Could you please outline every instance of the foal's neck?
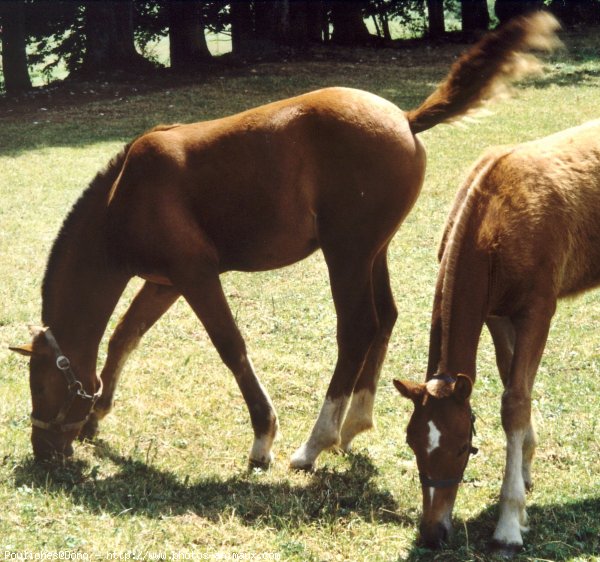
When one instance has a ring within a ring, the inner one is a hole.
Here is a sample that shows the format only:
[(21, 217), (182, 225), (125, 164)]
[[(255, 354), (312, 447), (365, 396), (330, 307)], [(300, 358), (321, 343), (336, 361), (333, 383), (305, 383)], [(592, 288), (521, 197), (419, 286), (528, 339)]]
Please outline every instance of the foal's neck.
[(487, 250), (479, 246), (478, 230), (482, 219), (480, 206), (481, 194), (479, 184), (492, 164), (488, 164), (474, 174), (461, 206), (457, 213), (445, 247), (436, 293), (438, 319), (437, 324), (438, 334), (435, 341), (439, 348), (439, 360), (437, 364), (439, 373), (455, 375), (460, 374), (468, 375), (474, 382), (476, 374), (476, 354), (482, 328), (489, 308), (490, 258)]
[(122, 153), (112, 161), (104, 172), (98, 174), (69, 213), (53, 245), (48, 262), (42, 290), (42, 322), (51, 328), (61, 344), (72, 349), (95, 353), (107, 323), (127, 280), (125, 276), (112, 266), (106, 250), (106, 216), (108, 193), (120, 170), (124, 154)]

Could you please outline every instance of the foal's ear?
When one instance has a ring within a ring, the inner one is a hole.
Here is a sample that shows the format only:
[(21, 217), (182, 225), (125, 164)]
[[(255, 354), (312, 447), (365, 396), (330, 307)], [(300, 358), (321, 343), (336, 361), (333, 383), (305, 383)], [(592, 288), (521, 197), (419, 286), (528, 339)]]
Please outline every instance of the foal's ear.
[(453, 398), (459, 402), (463, 402), (467, 400), (470, 396), (472, 392), (473, 387), (473, 383), (469, 376), (462, 374), (458, 374), (456, 380), (453, 392)]
[(401, 395), (405, 397), (414, 401), (421, 400), (425, 393), (425, 385), (421, 383), (416, 383), (409, 381), (392, 380), (394, 385)]
[[(10, 350), (25, 356), (30, 357), (36, 353), (34, 345), (36, 343), (36, 339), (47, 330), (47, 328), (33, 325), (29, 325), (28, 328), (31, 335), (33, 339), (32, 343), (27, 344), (19, 346), (9, 346)], [(39, 347), (38, 350), (39, 353)]]
[(33, 348), (33, 344), (24, 344), (26, 345), (18, 346), (9, 346), (9, 350), (10, 350), (25, 356), (30, 357), (34, 354)]

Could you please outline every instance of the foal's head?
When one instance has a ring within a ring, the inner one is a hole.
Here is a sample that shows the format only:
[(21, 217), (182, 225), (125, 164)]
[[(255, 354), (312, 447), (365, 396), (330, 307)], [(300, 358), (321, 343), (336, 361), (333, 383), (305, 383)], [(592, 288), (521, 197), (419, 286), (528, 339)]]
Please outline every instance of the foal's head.
[(404, 397), (411, 399), (414, 405), (414, 411), (407, 427), (407, 442), (415, 453), (423, 492), (423, 511), (420, 529), (422, 542), (428, 547), (437, 548), (450, 537), (451, 529), (451, 516), (456, 494), (470, 455), (474, 450), (471, 445), (473, 433), (473, 420), (469, 400), (472, 389), (472, 380), (463, 374), (453, 377), (438, 374), (426, 383), (414, 383), (406, 381), (394, 381), (395, 386)]
[(31, 343), (23, 346), (11, 347), (12, 350), (30, 357), (30, 386), (32, 401), (32, 433), (31, 438), (34, 455), (38, 460), (44, 460), (56, 455), (69, 457), (73, 452), (72, 443), (87, 420), (97, 395), (86, 392), (82, 384), (75, 376), (68, 359), (63, 355), (50, 330), (43, 328), (31, 328), (33, 339)]

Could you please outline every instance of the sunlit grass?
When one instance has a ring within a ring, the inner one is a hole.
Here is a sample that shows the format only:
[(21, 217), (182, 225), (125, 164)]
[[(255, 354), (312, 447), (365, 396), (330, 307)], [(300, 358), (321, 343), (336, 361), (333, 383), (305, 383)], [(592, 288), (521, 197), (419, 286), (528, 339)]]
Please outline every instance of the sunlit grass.
[[(234, 381), (186, 304), (179, 301), (149, 334), (126, 368), (113, 414), (104, 423), (99, 443), (77, 446), (75, 460), (50, 472), (31, 463), (29, 439), (29, 391), (24, 360), (8, 352), (7, 345), (27, 341), (27, 322), (39, 322), (40, 286), (48, 250), (66, 212), (90, 179), (126, 141), (155, 123), (209, 119), (325, 85), (349, 85), (377, 92), (406, 108), (416, 105), (445, 73), (458, 48), (373, 53), (307, 63), (258, 64), (247, 71), (229, 70), (203, 78), (197, 85), (165, 89), (146, 95), (34, 110), (1, 118), (0, 159), (0, 248), (2, 279), (0, 286), (0, 423), (0, 550), (73, 550), (106, 556), (107, 552), (278, 552), (284, 560), (429, 560), (437, 556), (414, 546), (420, 506), (420, 491), (412, 456), (403, 439), (410, 408), (394, 394), (392, 377), (422, 378), (427, 360), (428, 328), (438, 241), (448, 207), (463, 173), (485, 147), (534, 138), (599, 116), (600, 61), (588, 53), (598, 51), (598, 33), (555, 59), (550, 76), (518, 89), (514, 98), (493, 107), (493, 115), (467, 127), (439, 127), (423, 135), (430, 160), (423, 194), (391, 246), (392, 283), (400, 312), (376, 402), (378, 429), (357, 439), (354, 456), (323, 455), (316, 475), (289, 472), (287, 460), (313, 424), (335, 361), (335, 318), (324, 264), (319, 254), (284, 270), (255, 274), (230, 273), (223, 278), (226, 293), (260, 375), (279, 411), (282, 435), (276, 446), (277, 461), (269, 472), (246, 472), (246, 459), (252, 436), (246, 409)], [(598, 293), (590, 293), (559, 307), (534, 392), (534, 411), (541, 439), (535, 470), (535, 488), (528, 500), (532, 525), (521, 560), (592, 560), (600, 555), (600, 452), (598, 407), (600, 380)], [(504, 439), (499, 420), (500, 385), (488, 336), (483, 337), (475, 396), (480, 454), (471, 460), (456, 506), (456, 538), (451, 548), (437, 555), (439, 560), (490, 560), (485, 547), (493, 529), (504, 460)], [(132, 284), (111, 323), (121, 314), (139, 283)]]

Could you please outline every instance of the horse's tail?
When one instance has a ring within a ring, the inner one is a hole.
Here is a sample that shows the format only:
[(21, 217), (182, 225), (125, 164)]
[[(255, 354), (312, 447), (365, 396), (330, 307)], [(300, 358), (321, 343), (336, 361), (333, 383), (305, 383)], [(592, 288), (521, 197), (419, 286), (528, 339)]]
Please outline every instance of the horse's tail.
[(560, 26), (556, 19), (548, 12), (537, 12), (531, 15), (515, 18), (497, 30), (487, 34), (472, 48), (463, 55), (452, 67), (447, 77), (427, 99), (417, 108), (407, 112), (407, 118), (412, 132), (416, 134), (431, 128), (438, 124), (455, 120), (479, 108), (487, 101), (497, 96), (512, 81), (539, 69), (539, 63), (536, 57), (525, 52), (533, 49), (549, 51), (561, 44), (555, 33)]

